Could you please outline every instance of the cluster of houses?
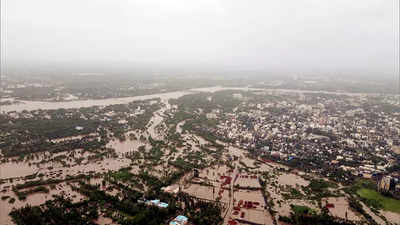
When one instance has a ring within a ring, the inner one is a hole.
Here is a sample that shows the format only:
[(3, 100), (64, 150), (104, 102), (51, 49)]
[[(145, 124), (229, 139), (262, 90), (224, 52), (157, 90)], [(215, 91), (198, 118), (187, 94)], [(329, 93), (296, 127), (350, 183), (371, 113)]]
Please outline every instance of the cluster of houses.
[[(149, 206), (154, 206), (165, 209), (168, 208), (169, 204), (164, 202), (162, 202), (158, 199), (153, 199), (155, 200), (139, 200)], [(169, 225), (187, 225), (189, 224), (188, 219), (189, 218), (183, 215), (179, 215), (177, 216), (169, 222)]]
[[(317, 170), (324, 170), (323, 166), (347, 171), (355, 176), (370, 177), (385, 174), (387, 168), (395, 164), (400, 154), (400, 112), (388, 112), (377, 106), (371, 106), (365, 96), (350, 96), (312, 97), (311, 100), (299, 95), (293, 95), (286, 101), (282, 101), (263, 103), (245, 103), (240, 106), (240, 112), (226, 113), (222, 110), (214, 111), (207, 117), (219, 118), (219, 123), (215, 132), (217, 136), (229, 141), (237, 146), (256, 153), (260, 156), (264, 156), (282, 161), (289, 161), (296, 159), (310, 162), (308, 166), (313, 167)], [(400, 174), (393, 173), (393, 177), (400, 178)]]
[(147, 200), (146, 199), (145, 204), (159, 207), (160, 208), (168, 208), (168, 203), (162, 202), (158, 199), (153, 199), (155, 200)]
[(396, 196), (400, 197), (400, 180), (391, 176), (382, 176), (382, 177), (377, 179), (377, 187), (378, 191), (383, 192), (390, 192), (395, 196)]
[(188, 223), (188, 219), (187, 217), (182, 215), (178, 215), (178, 216), (171, 221), (170, 221), (169, 225), (187, 225)]

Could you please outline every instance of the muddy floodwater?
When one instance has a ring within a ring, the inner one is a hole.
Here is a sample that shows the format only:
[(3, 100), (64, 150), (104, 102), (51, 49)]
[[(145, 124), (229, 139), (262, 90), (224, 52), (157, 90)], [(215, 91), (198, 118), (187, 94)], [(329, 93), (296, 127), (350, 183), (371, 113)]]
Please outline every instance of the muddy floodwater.
[(329, 208), (329, 211), (333, 216), (342, 218), (343, 219), (348, 219), (352, 221), (360, 221), (361, 219), (350, 207), (348, 202), (346, 198), (344, 197), (340, 197), (334, 198), (336, 197), (332, 197), (324, 199), (321, 201), (325, 206), (325, 203), (328, 203), (333, 204), (334, 207)]
[(6, 112), (15, 111), (19, 112), (25, 110), (29, 111), (41, 109), (44, 110), (56, 109), (65, 108), (76, 108), (98, 106), (104, 106), (116, 104), (126, 104), (133, 101), (147, 100), (156, 98), (160, 98), (163, 100), (167, 100), (173, 98), (178, 98), (185, 95), (196, 92), (215, 92), (225, 90), (259, 91), (263, 91), (271, 93), (312, 93), (331, 94), (340, 95), (359, 96), (363, 96), (367, 94), (359, 93), (336, 92), (322, 91), (299, 90), (285, 89), (263, 89), (259, 88), (239, 87), (228, 87), (216, 86), (214, 87), (198, 88), (181, 91), (170, 92), (139, 96), (130, 97), (112, 98), (107, 99), (85, 100), (76, 100), (61, 102), (54, 102), (32, 101), (21, 101), (17, 104), (5, 105), (1, 107), (1, 112)]
[[(114, 149), (118, 157), (112, 158), (108, 156), (99, 160), (88, 160), (91, 153), (79, 152), (78, 156), (85, 159), (77, 164), (70, 158), (64, 162), (67, 166), (49, 159), (68, 153), (64, 152), (55, 154), (47, 153), (35, 160), (25, 161), (11, 161), (0, 163), (0, 179), (15, 178), (5, 183), (0, 185), (0, 190), (6, 190), (4, 194), (0, 192), (0, 196), (8, 196), (16, 198), (15, 194), (11, 191), (10, 186), (24, 182), (23, 177), (34, 174), (41, 174), (47, 178), (64, 178), (69, 175), (89, 174), (95, 172), (115, 171), (123, 167), (128, 167), (132, 162), (124, 156), (144, 145), (147, 150), (151, 146), (145, 141), (137, 140), (141, 133), (132, 132), (126, 134), (126, 141), (112, 140), (105, 146)], [(160, 98), (164, 107), (154, 113), (147, 127), (146, 135), (158, 140), (162, 140), (164, 136), (162, 131), (163, 121), (171, 106), (168, 102), (169, 99), (178, 98), (185, 95), (200, 92), (215, 92), (223, 90), (258, 91), (269, 93), (289, 92), (306, 93), (345, 94), (345, 93), (276, 89), (264, 89), (236, 87), (217, 87), (199, 88), (173, 92), (131, 97), (103, 99), (99, 100), (76, 100), (71, 97), (65, 102), (20, 101), (21, 103), (1, 106), (1, 112), (21, 111), (25, 110), (29, 111), (41, 109), (46, 110), (51, 110), (63, 108), (75, 108), (121, 104), (127, 104), (133, 101), (139, 101)], [(231, 216), (234, 198), (241, 200), (249, 199), (261, 205), (260, 209), (246, 212), (246, 219), (265, 224), (272, 224), (271, 216), (263, 217), (266, 213), (263, 209), (264, 203), (263, 198), (259, 191), (239, 191), (233, 194), (232, 185), (222, 189), (219, 177), (225, 175), (234, 177), (241, 174), (236, 171), (229, 171), (225, 166), (216, 168), (210, 168), (201, 171), (201, 177), (210, 182), (211, 186), (195, 184), (191, 184), (183, 188), (183, 191), (208, 200), (215, 200), (221, 190), (221, 201), (227, 205), (226, 213)], [(17, 200), (14, 204), (10, 204), (6, 201), (0, 201), (0, 224), (12, 224), (11, 219), (8, 214), (13, 207), (19, 208), (27, 204), (38, 205), (52, 198), (51, 194), (64, 194), (71, 195), (71, 188), (62, 182), (56, 189), (50, 190), (50, 194), (40, 193), (30, 194), (25, 201)], [(186, 121), (182, 121), (176, 125), (176, 132), (182, 135), (183, 139), (193, 150), (200, 151), (199, 146), (209, 144), (206, 140), (198, 136), (181, 131)], [(227, 154), (238, 157), (239, 161), (234, 163), (235, 166), (240, 166), (239, 162), (249, 167), (255, 167), (255, 160), (246, 157), (246, 151), (235, 146), (219, 143), (226, 147)], [(307, 186), (309, 182), (294, 174), (284, 174), (278, 177), (279, 184), (294, 186), (298, 184), (302, 186)], [(239, 177), (237, 184), (241, 186), (250, 186), (256, 188), (261, 188), (256, 178), (247, 178)], [(259, 165), (258, 171), (269, 171), (277, 167), (285, 167), (272, 163)], [(111, 220), (101, 215), (96, 222), (100, 224), (112, 224)], [(342, 217), (347, 205), (343, 203), (343, 207), (331, 213)], [(57, 142), (82, 138), (82, 135), (51, 140)], [(283, 215), (289, 215), (290, 209), (289, 204), (285, 204), (277, 211), (284, 211)], [(161, 175), (164, 170), (164, 166), (160, 165), (154, 168), (155, 176)], [(276, 199), (280, 199), (279, 195), (273, 190), (268, 189)], [(74, 193), (73, 201), (78, 201), (83, 197)], [(182, 149), (178, 150), (176, 157), (182, 156)], [(138, 173), (138, 167), (133, 167), (131, 172)], [(396, 215), (389, 215), (393, 220), (397, 219)], [(45, 163), (39, 163), (42, 159)], [(228, 216), (224, 221), (227, 222)], [(308, 202), (299, 202), (305, 204)]]
[[(85, 198), (77, 192), (72, 191), (71, 187), (64, 183), (56, 185), (55, 189), (50, 189), (50, 193), (36, 193), (29, 195), (25, 201), (16, 200), (14, 204), (10, 204), (6, 201), (0, 200), (0, 225), (13, 225), (12, 218), (7, 215), (11, 212), (12, 208), (18, 208), (23, 207), (27, 205), (39, 205), (44, 203), (48, 200), (53, 199), (52, 195), (61, 195), (71, 198), (73, 202), (77, 202)], [(17, 196), (10, 190), (7, 191), (0, 196), (9, 196), (13, 198), (17, 198)]]
[(0, 179), (18, 177), (30, 175), (38, 171), (38, 167), (27, 164), (29, 163), (23, 162), (8, 162), (6, 163), (1, 163), (0, 166)]
[(218, 87), (204, 88), (192, 89), (184, 91), (179, 91), (139, 96), (130, 97), (112, 98), (105, 99), (85, 100), (76, 100), (61, 102), (55, 102), (33, 101), (21, 101), (17, 104), (5, 105), (1, 107), (1, 112), (6, 112), (15, 111), (19, 112), (25, 110), (29, 111), (41, 109), (44, 110), (51, 110), (63, 108), (76, 108), (98, 106), (104, 106), (116, 104), (127, 104), (133, 101), (138, 101), (147, 100), (151, 99), (158, 98), (165, 100), (176, 98), (195, 92), (213, 92), (228, 89), (223, 87), (222, 87)]
[(296, 185), (304, 186), (308, 186), (309, 185), (309, 181), (304, 180), (304, 179), (297, 175), (289, 173), (284, 173), (278, 177), (278, 183), (282, 185), (289, 185), (293, 187), (296, 187)]

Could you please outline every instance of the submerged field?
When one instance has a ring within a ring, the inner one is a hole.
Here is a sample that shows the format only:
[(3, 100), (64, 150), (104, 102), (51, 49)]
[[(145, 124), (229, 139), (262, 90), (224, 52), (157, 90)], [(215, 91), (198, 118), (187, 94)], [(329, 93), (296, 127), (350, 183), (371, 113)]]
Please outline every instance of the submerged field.
[[(311, 141), (303, 134), (309, 129), (300, 126), (309, 115), (299, 112), (295, 104), (289, 112), (286, 104), (280, 104), (285, 99), (303, 104), (302, 96), (285, 96), (238, 90), (213, 90), (199, 92), (182, 92), (172, 95), (151, 96), (157, 98), (128, 102), (118, 100), (115, 104), (88, 106), (77, 108), (12, 112), (0, 115), (0, 148), (2, 152), (0, 159), (0, 206), (0, 224), (8, 225), (61, 224), (74, 215), (74, 224), (166, 224), (179, 215), (186, 215), (190, 224), (200, 225), (225, 224), (294, 224), (343, 225), (370, 224), (389, 225), (380, 216), (396, 225), (400, 219), (400, 201), (386, 197), (376, 192), (376, 181), (369, 179), (358, 179), (352, 183), (352, 176), (342, 171), (340, 176), (333, 176), (317, 171), (333, 171), (328, 160), (337, 158), (335, 153), (315, 151), (304, 154), (308, 147), (330, 149), (334, 145)], [(278, 149), (288, 148), (287, 142), (294, 148), (274, 155), (268, 145)], [(292, 119), (282, 114), (295, 115), (300, 121), (294, 124)], [(315, 154), (322, 155), (312, 165), (306, 159), (315, 158)], [(299, 152), (295, 146), (300, 143), (305, 148)], [(292, 153), (303, 156), (288, 160)], [(289, 132), (293, 138), (282, 137)], [(277, 133), (269, 134), (270, 129)]]
[(384, 196), (376, 191), (371, 189), (366, 188), (362, 188), (357, 191), (357, 193), (360, 197), (365, 199), (368, 201), (374, 201), (381, 205), (384, 210), (392, 211), (393, 212), (400, 213), (400, 200), (398, 200)]

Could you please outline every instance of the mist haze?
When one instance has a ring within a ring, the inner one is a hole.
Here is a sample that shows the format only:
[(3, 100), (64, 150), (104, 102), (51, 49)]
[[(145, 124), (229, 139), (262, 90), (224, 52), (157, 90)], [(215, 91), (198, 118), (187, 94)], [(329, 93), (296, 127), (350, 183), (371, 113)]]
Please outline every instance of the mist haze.
[(3, 68), (46, 68), (67, 67), (90, 70), (97, 67), (110, 70), (148, 68), (172, 68), (176, 70), (205, 71), (212, 69), (234, 71), (247, 70), (296, 73), (309, 72), (368, 74), (393, 77), (397, 68), (399, 40), (398, 29), (399, 2), (393, 0), (321, 1), (313, 0), (293, 1), (289, 0), (279, 1), (203, 1), (181, 0), (162, 1), (146, 0), (133, 1), (41, 0), (37, 1), (21, 0), (1, 1), (1, 52)]
[(248, 1), (205, 0), (1, 0), (0, 137), (0, 225), (65, 225), (76, 224), (99, 225), (244, 225), (400, 225), (400, 141), (399, 0), (252, 0)]

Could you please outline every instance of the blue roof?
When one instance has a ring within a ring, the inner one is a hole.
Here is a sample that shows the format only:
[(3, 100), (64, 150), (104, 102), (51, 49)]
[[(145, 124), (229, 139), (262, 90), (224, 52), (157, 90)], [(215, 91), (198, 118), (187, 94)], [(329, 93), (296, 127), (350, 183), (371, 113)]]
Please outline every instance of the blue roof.
[(175, 220), (182, 221), (188, 221), (188, 218), (186, 216), (180, 215), (176, 217)]
[(166, 208), (168, 207), (168, 204), (163, 202), (160, 202), (158, 205), (159, 207)]

